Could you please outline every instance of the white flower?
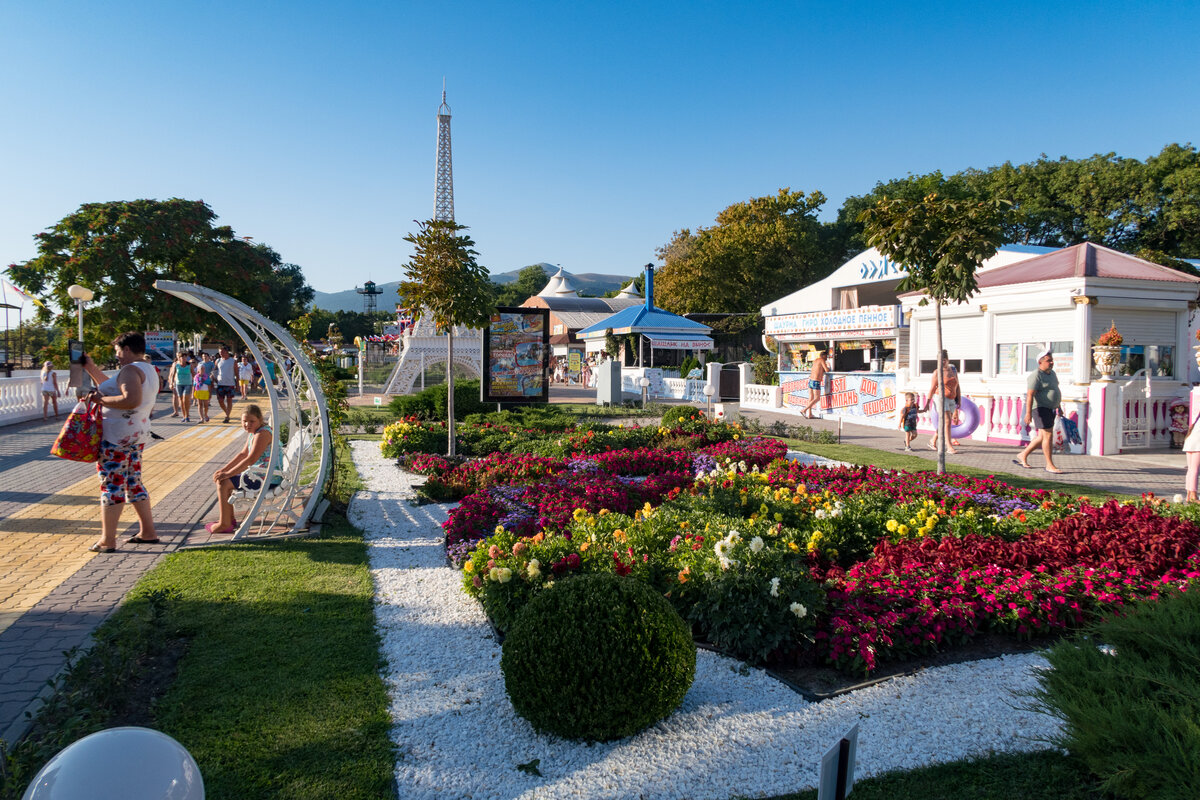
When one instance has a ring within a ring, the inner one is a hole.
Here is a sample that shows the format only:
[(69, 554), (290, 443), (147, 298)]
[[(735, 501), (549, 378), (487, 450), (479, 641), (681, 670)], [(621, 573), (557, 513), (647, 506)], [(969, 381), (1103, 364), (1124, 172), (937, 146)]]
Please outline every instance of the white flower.
[(822, 519), (826, 518), (827, 514), (826, 510), (822, 508), (819, 508), (814, 511), (814, 517), (818, 519)]
[(726, 541), (731, 545), (741, 541), (741, 537), (739, 533), (735, 530), (731, 530), (726, 537)]
[(780, 578), (776, 577), (773, 577), (770, 582), (771, 589), (770, 590), (770, 595), (773, 597), (778, 597), (779, 595)]
[(530, 580), (535, 580), (541, 575), (540, 570), (540, 562), (536, 559), (531, 559), (527, 567), (527, 574)]
[(503, 584), (509, 582), (512, 576), (511, 568), (504, 567), (498, 568), (497, 581)]
[(805, 617), (807, 613), (807, 610), (805, 606), (797, 602), (793, 602), (789, 607), (791, 612), (799, 618)]
[(752, 553), (758, 553), (762, 551), (765, 545), (763, 539), (756, 535), (751, 541), (749, 547)]
[(719, 564), (722, 570), (727, 570), (736, 563), (736, 562), (728, 558), (721, 554), (717, 555)]

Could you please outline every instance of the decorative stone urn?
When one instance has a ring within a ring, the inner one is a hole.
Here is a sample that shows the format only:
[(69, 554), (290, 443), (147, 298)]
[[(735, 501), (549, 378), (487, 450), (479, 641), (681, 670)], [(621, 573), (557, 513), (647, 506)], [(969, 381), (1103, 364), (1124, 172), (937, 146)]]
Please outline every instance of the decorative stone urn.
[(1119, 363), (1121, 346), (1113, 346), (1093, 345), (1093, 364), (1100, 375), (1100, 380), (1113, 380)]

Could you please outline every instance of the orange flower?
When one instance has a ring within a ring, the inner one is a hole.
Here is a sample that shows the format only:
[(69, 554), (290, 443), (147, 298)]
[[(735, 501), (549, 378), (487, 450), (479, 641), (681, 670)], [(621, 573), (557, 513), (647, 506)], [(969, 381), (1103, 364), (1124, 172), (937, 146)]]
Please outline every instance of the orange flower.
[(685, 567), (684, 569), (680, 570), (677, 577), (679, 582), (682, 583), (686, 583), (690, 574), (690, 567)]

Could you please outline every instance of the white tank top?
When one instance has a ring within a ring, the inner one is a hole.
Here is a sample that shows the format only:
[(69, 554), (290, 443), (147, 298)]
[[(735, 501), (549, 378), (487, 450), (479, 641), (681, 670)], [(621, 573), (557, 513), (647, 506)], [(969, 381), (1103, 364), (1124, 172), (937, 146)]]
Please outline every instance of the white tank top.
[[(150, 439), (150, 415), (156, 401), (158, 385), (157, 371), (151, 364), (141, 361), (136, 361), (129, 365), (138, 369), (143, 373), (142, 398), (138, 407), (134, 409), (103, 408), (103, 425), (102, 438), (106, 441), (119, 445), (146, 444)], [(106, 380), (97, 387), (100, 394), (109, 396), (121, 394), (117, 381), (118, 374)]]

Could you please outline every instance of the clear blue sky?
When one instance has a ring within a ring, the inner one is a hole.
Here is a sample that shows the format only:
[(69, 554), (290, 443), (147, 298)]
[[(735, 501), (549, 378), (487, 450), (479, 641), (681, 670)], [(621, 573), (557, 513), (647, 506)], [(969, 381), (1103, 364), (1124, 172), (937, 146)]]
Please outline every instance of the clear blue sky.
[(632, 2), (162, 2), (11, 0), (0, 4), (0, 266), (33, 257), (33, 235), (87, 202), (173, 196), (204, 200), (235, 232), (272, 245), (322, 292), (399, 279), (410, 251), (402, 237), (432, 213), (437, 109), (444, 75), (452, 108), (456, 218), (471, 229), (485, 266), (498, 273), (544, 260), (577, 272), (635, 273), (678, 228), (707, 225), (728, 204), (788, 187), (827, 195), (823, 218), (833, 218), (844, 197), (869, 191), (877, 181), (918, 173), (1032, 160), (1042, 153), (1080, 157), (1106, 151), (1143, 159), (1171, 142), (1196, 142), (1200, 128), (1200, 54), (1195, 47), (1199, 2), (986, 3)]

